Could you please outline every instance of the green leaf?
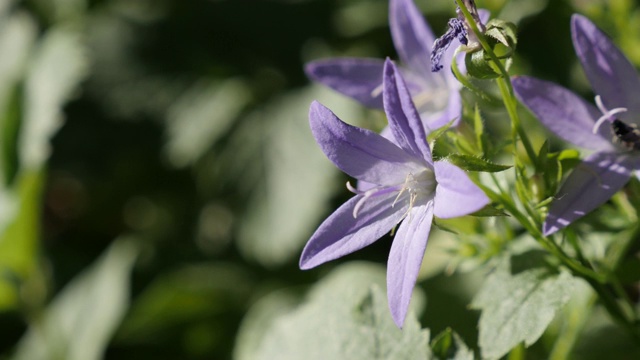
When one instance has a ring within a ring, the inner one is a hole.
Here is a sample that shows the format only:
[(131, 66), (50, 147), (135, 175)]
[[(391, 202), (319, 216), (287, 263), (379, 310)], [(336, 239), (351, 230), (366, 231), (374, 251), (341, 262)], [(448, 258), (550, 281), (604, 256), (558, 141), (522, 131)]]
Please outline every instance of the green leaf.
[(23, 111), (24, 87), (22, 82), (27, 62), (36, 37), (36, 25), (30, 17), (22, 13), (17, 12), (9, 16), (0, 18), (0, 54), (3, 54), (0, 63), (0, 174), (4, 179), (4, 185), (11, 186), (18, 170), (18, 137)]
[(398, 329), (392, 320), (383, 289), (385, 285), (385, 270), (380, 266), (350, 263), (336, 269), (312, 289), (306, 302), (294, 311), (280, 317), (267, 328), (261, 345), (251, 359), (306, 360), (347, 359), (353, 360), (406, 359), (430, 359), (429, 332), (421, 329), (412, 311), (409, 312), (403, 330)]
[(487, 151), (483, 139), (485, 134), (484, 129), (484, 122), (477, 103), (475, 104), (474, 111), (474, 129), (478, 148), (482, 149), (484, 155), (486, 155)]
[(242, 323), (235, 341), (235, 346), (233, 355), (233, 359), (238, 360), (254, 360), (265, 336), (267, 335), (268, 327), (278, 318), (294, 310), (299, 305), (300, 301), (299, 296), (296, 296), (293, 291), (285, 290), (281, 290), (272, 292), (262, 298), (255, 303), (243, 318)]
[(464, 170), (468, 171), (487, 172), (500, 172), (512, 168), (510, 166), (495, 164), (481, 158), (475, 156), (460, 154), (452, 154), (447, 157), (448, 161)]
[(247, 271), (233, 263), (218, 262), (213, 264), (203, 263), (190, 264), (162, 274), (137, 297), (130, 310), (116, 337), (116, 341), (122, 343), (153, 342), (159, 334), (170, 334), (178, 327), (185, 324), (198, 324), (211, 321), (212, 317), (234, 311), (241, 312), (246, 307), (246, 303), (251, 296), (252, 291), (256, 286), (256, 282)]
[(470, 216), (483, 217), (494, 217), (501, 216), (499, 217), (509, 216), (504, 210), (496, 208), (493, 204), (488, 204), (490, 205), (487, 205), (481, 209), (469, 215), (472, 215)]
[(92, 266), (74, 279), (59, 293), (45, 311), (40, 320), (32, 325), (17, 346), (14, 360), (54, 360), (58, 359), (77, 360), (94, 360), (101, 359), (111, 337), (125, 314), (129, 299), (129, 276), (135, 260), (137, 251), (130, 239), (122, 239), (116, 241)]
[(499, 19), (491, 19), (486, 25), (486, 35), (493, 38), (505, 46), (513, 49), (517, 44), (517, 29), (515, 24)]
[(448, 328), (433, 339), (431, 343), (431, 349), (436, 359), (441, 360), (474, 360), (474, 353), (469, 349), (457, 333)]
[(46, 33), (34, 53), (25, 82), (25, 97), (24, 116), (20, 131), (19, 146), (20, 165), (29, 169), (38, 168), (48, 159), (50, 151), (49, 140), (63, 123), (62, 107), (72, 96), (79, 83), (84, 77), (87, 67), (87, 61), (80, 31), (67, 28), (54, 28)]
[(246, 84), (241, 81), (233, 79), (218, 83), (206, 84), (197, 84), (183, 95), (170, 107), (167, 117), (167, 134), (168, 140), (164, 150), (172, 164), (177, 167), (183, 167), (191, 164), (198, 160), (204, 153), (228, 131), (250, 100), (250, 92)]
[[(15, 306), (18, 299), (19, 287), (24, 281), (28, 280), (37, 268), (40, 235), (42, 189), (45, 178), (43, 171), (23, 172), (17, 179), (17, 193), (6, 193), (0, 194), (0, 216), (4, 217), (0, 221), (0, 270), (3, 274), (0, 278), (0, 310)], [(39, 301), (32, 296), (29, 301)]]
[[(238, 224), (238, 246), (244, 256), (267, 266), (277, 266), (298, 256), (312, 229), (329, 211), (329, 200), (337, 190), (347, 192), (342, 182), (337, 180), (338, 171), (322, 152), (313, 138), (307, 121), (309, 105), (313, 99), (322, 99), (331, 104), (332, 110), (346, 121), (358, 119), (361, 115), (359, 107), (352, 101), (316, 85), (275, 99), (271, 103), (249, 115), (245, 122), (243, 141), (228, 157), (229, 165), (224, 171), (228, 178), (230, 167), (242, 171), (256, 171), (252, 174), (244, 174), (237, 177), (247, 182), (247, 192), (251, 191), (252, 198), (247, 202), (247, 211)], [(243, 162), (236, 149), (245, 149), (247, 162)]]
[(465, 57), (465, 63), (467, 70), (468, 74), (473, 77), (480, 79), (494, 79), (500, 76), (500, 75), (489, 62), (493, 61), (487, 56), (485, 56), (485, 50), (479, 50), (472, 53), (468, 53)]
[(473, 308), (482, 310), (479, 325), (479, 344), (484, 359), (497, 359), (502, 357), (521, 342), (528, 346), (538, 340), (556, 314), (569, 299), (577, 280), (566, 272), (556, 273), (544, 265), (543, 257), (546, 256), (544, 252), (531, 250), (503, 260), (495, 270), (490, 274), (482, 288), (471, 304)]

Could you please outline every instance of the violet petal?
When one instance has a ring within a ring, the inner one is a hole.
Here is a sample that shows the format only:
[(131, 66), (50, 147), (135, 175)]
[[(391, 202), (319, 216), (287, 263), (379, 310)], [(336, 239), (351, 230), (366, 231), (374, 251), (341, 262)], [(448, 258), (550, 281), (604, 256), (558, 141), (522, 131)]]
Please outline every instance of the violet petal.
[(433, 201), (414, 207), (400, 226), (394, 238), (390, 251), (387, 268), (387, 293), (390, 310), (395, 323), (398, 327), (402, 328), (407, 313), (412, 294), (422, 262), (433, 218)]
[(632, 171), (637, 167), (638, 159), (624, 154), (598, 152), (589, 156), (577, 167), (571, 173), (556, 195), (555, 200), (551, 205), (548, 215), (543, 226), (545, 237), (565, 227), (603, 204), (629, 181)]
[(383, 109), (382, 101), (381, 90), (384, 61), (379, 59), (353, 58), (333, 58), (322, 60), (314, 61), (305, 65), (305, 71), (309, 78), (356, 100), (368, 107)]
[(384, 75), (383, 98), (384, 107), (388, 118), (390, 128), (393, 134), (394, 142), (407, 152), (417, 157), (423, 158), (427, 163), (432, 163), (431, 151), (427, 142), (424, 126), (414, 105), (410, 94), (403, 79), (392, 61), (388, 60), (385, 63)]
[(574, 47), (586, 74), (596, 94), (601, 96), (605, 105), (610, 109), (620, 107), (628, 108), (628, 112), (620, 114), (620, 119), (636, 119), (636, 124), (640, 110), (640, 78), (634, 67), (608, 36), (601, 31), (588, 19), (580, 15), (573, 15), (571, 26)]
[(317, 142), (327, 157), (340, 169), (354, 178), (379, 185), (395, 185), (404, 183), (407, 174), (415, 171), (424, 167), (422, 159), (413, 157), (391, 142), (373, 131), (352, 126), (345, 123), (338, 118), (328, 109), (314, 100), (310, 108), (309, 119), (312, 132)]
[(471, 181), (465, 172), (459, 168), (446, 162), (438, 161), (434, 165), (436, 179), (437, 183), (434, 201), (434, 215), (440, 218), (450, 218), (467, 215), (481, 209), (489, 203), (489, 199), (481, 189)]
[(452, 89), (449, 93), (449, 97), (447, 106), (442, 112), (432, 115), (426, 114), (422, 114), (425, 124), (426, 132), (429, 133), (446, 125), (451, 122), (451, 127), (455, 127), (461, 122), (462, 108), (462, 99), (457, 89)]
[(567, 89), (553, 83), (526, 76), (520, 76), (512, 80), (515, 93), (519, 100), (534, 113), (541, 123), (554, 133), (566, 141), (587, 149), (600, 150), (611, 150), (615, 148), (611, 142), (611, 127), (604, 125), (599, 127), (597, 135), (592, 133), (595, 122), (601, 115), (600, 111), (593, 105), (588, 103)]
[(369, 245), (391, 230), (402, 218), (408, 207), (407, 201), (402, 202), (403, 206), (392, 206), (398, 193), (393, 193), (367, 199), (366, 203), (358, 213), (357, 219), (352, 215), (356, 204), (362, 199), (363, 195), (356, 195), (345, 203), (326, 219), (318, 228), (306, 245), (302, 253), (299, 264), (301, 269), (308, 269), (351, 253)]
[(430, 58), (431, 46), (435, 39), (433, 32), (428, 26), (421, 13), (412, 0), (391, 0), (389, 5), (390, 17), (390, 28), (393, 40), (395, 46), (401, 61), (409, 68), (413, 71), (419, 73), (421, 77), (427, 79), (431, 77), (429, 56)]

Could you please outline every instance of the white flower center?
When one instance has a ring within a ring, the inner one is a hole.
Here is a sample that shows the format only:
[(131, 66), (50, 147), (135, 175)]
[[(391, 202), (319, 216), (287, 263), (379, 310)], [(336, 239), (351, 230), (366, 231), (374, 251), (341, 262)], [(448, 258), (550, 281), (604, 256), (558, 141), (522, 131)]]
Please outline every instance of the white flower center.
[(407, 174), (405, 181), (402, 185), (386, 186), (380, 186), (372, 188), (366, 191), (360, 191), (356, 189), (347, 182), (347, 188), (352, 192), (363, 196), (356, 204), (353, 210), (353, 215), (356, 219), (358, 214), (368, 199), (372, 197), (386, 194), (397, 193), (396, 197), (392, 205), (393, 208), (400, 201), (404, 201), (403, 195), (408, 194), (408, 208), (403, 218), (407, 216), (415, 205), (420, 203), (425, 199), (430, 199), (435, 191), (436, 182), (434, 173), (432, 169), (427, 168), (416, 174), (411, 173)]
[(419, 113), (427, 113), (430, 115), (438, 113), (445, 109), (449, 100), (449, 94), (448, 89), (444, 86), (440, 86), (436, 87), (426, 87), (420, 92), (413, 95), (413, 101)]

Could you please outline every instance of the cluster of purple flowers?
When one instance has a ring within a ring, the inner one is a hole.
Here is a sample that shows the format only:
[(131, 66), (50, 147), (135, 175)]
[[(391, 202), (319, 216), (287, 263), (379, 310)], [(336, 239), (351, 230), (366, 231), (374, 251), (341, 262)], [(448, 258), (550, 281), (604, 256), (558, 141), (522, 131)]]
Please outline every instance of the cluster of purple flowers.
[[(355, 195), (322, 223), (304, 248), (300, 261), (300, 268), (308, 269), (343, 256), (369, 245), (396, 227), (387, 267), (387, 291), (390, 310), (396, 325), (402, 327), (425, 251), (433, 217), (450, 218), (471, 214), (487, 205), (489, 200), (482, 190), (472, 182), (463, 170), (447, 162), (433, 160), (427, 138), (430, 132), (448, 124), (457, 125), (461, 117), (460, 85), (450, 71), (440, 71), (440, 63), (449, 64), (455, 55), (456, 44), (468, 45), (474, 38), (458, 8), (458, 18), (449, 21), (449, 30), (441, 39), (436, 38), (412, 0), (390, 0), (390, 25), (392, 37), (402, 65), (398, 66), (390, 60), (349, 58), (328, 59), (310, 63), (305, 69), (311, 78), (370, 107), (384, 109), (390, 126), (380, 134), (346, 124), (318, 101), (311, 105), (309, 116), (312, 133), (326, 156), (340, 169), (358, 181), (356, 186), (346, 185)], [(604, 203), (628, 181), (633, 171), (640, 169), (640, 132), (635, 127), (640, 121), (640, 80), (634, 68), (612, 42), (586, 18), (576, 15), (572, 19), (573, 42), (579, 58), (596, 93), (596, 107), (568, 90), (545, 81), (523, 76), (512, 79), (518, 99), (535, 114), (545, 126), (565, 140), (584, 148), (595, 150), (567, 179), (550, 208), (543, 231), (547, 235), (559, 230)], [(476, 12), (473, 1), (466, 1), (481, 29), (488, 16), (487, 12)]]
[(565, 227), (603, 204), (627, 183), (634, 172), (640, 169), (640, 134), (636, 128), (640, 123), (640, 77), (631, 63), (606, 35), (584, 16), (574, 15), (571, 22), (572, 41), (578, 58), (596, 95), (596, 107), (569, 90), (550, 82), (524, 76), (513, 79), (514, 90), (520, 101), (535, 114), (544, 126), (564, 140), (577, 146), (594, 151), (571, 173), (559, 191), (549, 210), (543, 229), (544, 235), (549, 235)]

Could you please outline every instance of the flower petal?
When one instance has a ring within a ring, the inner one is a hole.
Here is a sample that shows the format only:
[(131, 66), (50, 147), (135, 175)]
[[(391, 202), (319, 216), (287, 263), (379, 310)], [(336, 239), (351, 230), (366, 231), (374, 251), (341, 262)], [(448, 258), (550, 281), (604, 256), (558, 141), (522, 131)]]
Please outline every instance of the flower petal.
[(625, 154), (605, 153), (594, 153), (585, 159), (569, 176), (556, 195), (556, 199), (551, 205), (548, 216), (543, 225), (543, 233), (547, 236), (565, 227), (593, 210), (604, 203), (628, 182), (634, 169), (638, 168), (639, 159), (631, 157)]
[(467, 215), (479, 210), (489, 203), (489, 199), (481, 189), (471, 181), (465, 172), (456, 166), (446, 162), (438, 161), (434, 165), (436, 179), (437, 183), (434, 201), (434, 215), (440, 218), (450, 218)]
[(455, 128), (460, 123), (462, 115), (462, 100), (458, 89), (451, 89), (448, 94), (449, 97), (447, 105), (443, 111), (436, 114), (421, 114), (425, 123), (426, 132), (429, 133), (446, 125), (451, 122), (451, 127)]
[(393, 136), (394, 142), (407, 152), (417, 157), (422, 158), (428, 163), (432, 163), (431, 151), (427, 142), (424, 126), (417, 112), (405, 83), (393, 62), (387, 59), (384, 70), (383, 101), (385, 110)]
[(389, 256), (387, 270), (387, 292), (389, 305), (392, 316), (397, 326), (402, 328), (405, 320), (414, 286), (422, 263), (433, 218), (433, 201), (412, 208), (409, 215), (400, 226), (394, 238)]
[(379, 59), (341, 58), (335, 58), (333, 59), (320, 60), (309, 63), (305, 66), (305, 71), (308, 77), (360, 102), (368, 107), (383, 109), (381, 91), (383, 68), (384, 62)]
[(564, 140), (584, 148), (596, 150), (613, 150), (614, 146), (611, 142), (611, 128), (607, 126), (600, 126), (597, 134), (592, 134), (595, 121), (602, 115), (595, 106), (588, 103), (570, 91), (553, 83), (526, 76), (521, 76), (512, 80), (515, 93), (519, 100), (534, 113), (544, 126)]
[(428, 26), (422, 14), (418, 9), (412, 0), (390, 0), (389, 16), (390, 28), (393, 40), (395, 46), (401, 61), (412, 70), (420, 74), (423, 78), (428, 79), (432, 78), (430, 59), (431, 48), (434, 41), (435, 37), (432, 31)]
[(422, 159), (413, 157), (391, 142), (374, 132), (349, 125), (340, 120), (328, 109), (316, 101), (311, 104), (309, 116), (311, 130), (317, 142), (327, 157), (340, 169), (354, 178), (379, 185), (395, 185), (404, 183), (407, 174), (424, 168)]
[(574, 47), (586, 74), (596, 94), (600, 95), (607, 108), (626, 107), (629, 111), (620, 115), (620, 119), (635, 119), (636, 124), (640, 124), (638, 116), (640, 112), (640, 78), (634, 67), (619, 49), (615, 45), (608, 36), (601, 31), (588, 19), (580, 15), (573, 15), (571, 26)]
[[(402, 218), (407, 209), (408, 205), (402, 206), (393, 206), (397, 193), (368, 198), (364, 206), (358, 213), (357, 219), (353, 217), (353, 212), (358, 202), (362, 199), (362, 195), (356, 195), (340, 207), (321, 224), (306, 245), (301, 255), (300, 264), (300, 269), (309, 269), (329, 261), (344, 256), (369, 245), (391, 230)], [(405, 200), (402, 204), (409, 204)]]

